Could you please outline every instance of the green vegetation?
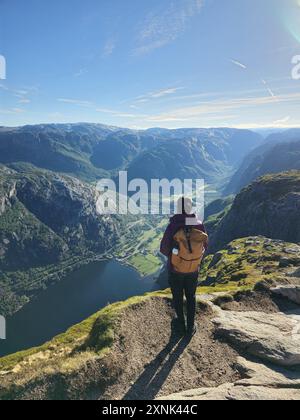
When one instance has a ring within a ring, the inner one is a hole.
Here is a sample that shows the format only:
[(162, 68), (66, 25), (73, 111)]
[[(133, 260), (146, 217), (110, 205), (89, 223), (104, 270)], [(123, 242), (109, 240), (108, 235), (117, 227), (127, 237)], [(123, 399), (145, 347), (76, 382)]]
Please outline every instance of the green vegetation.
[(217, 229), (219, 224), (222, 220), (227, 214), (230, 210), (235, 198), (232, 194), (230, 196), (223, 198), (219, 198), (214, 200), (205, 207), (205, 225), (209, 235), (212, 235), (215, 230)]
[(283, 258), (294, 260), (297, 245), (289, 244), (282, 241), (275, 241), (262, 237), (250, 237), (248, 238), (238, 239), (232, 242), (224, 249), (218, 252), (214, 255), (209, 255), (204, 261), (199, 277), (201, 285), (216, 288), (249, 288), (253, 287), (257, 282), (270, 279), (276, 279), (285, 274), (285, 268), (279, 264)]
[(114, 253), (118, 260), (133, 267), (143, 275), (150, 275), (155, 273), (159, 270), (163, 263), (162, 259), (159, 253), (160, 242), (168, 221), (164, 218), (162, 219), (158, 217), (144, 217), (128, 226), (128, 230), (124, 236), (116, 246), (117, 253)]
[[(108, 306), (82, 322), (72, 327), (64, 333), (54, 338), (49, 342), (41, 346), (0, 358), (0, 376), (4, 371), (8, 372), (16, 368), (16, 365), (22, 365), (18, 366), (25, 371), (28, 369), (32, 375), (32, 367), (29, 363), (36, 361), (37, 363), (47, 361), (47, 369), (51, 364), (53, 369), (62, 370), (70, 365), (69, 359), (82, 360), (82, 353), (87, 353), (89, 358), (92, 353), (97, 357), (102, 356), (110, 349), (113, 343), (117, 325), (119, 319), (125, 309), (148, 298), (151, 295), (143, 297), (135, 297), (123, 302), (119, 302)], [(31, 356), (39, 354), (37, 358)], [(77, 369), (76, 363), (72, 363)], [(41, 374), (40, 370), (37, 374)]]

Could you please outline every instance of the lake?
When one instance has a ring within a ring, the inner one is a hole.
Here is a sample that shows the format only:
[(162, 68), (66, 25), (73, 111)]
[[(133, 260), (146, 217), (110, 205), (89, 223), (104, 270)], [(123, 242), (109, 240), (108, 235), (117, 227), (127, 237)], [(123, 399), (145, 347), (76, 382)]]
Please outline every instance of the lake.
[(0, 340), (0, 357), (22, 350), (41, 345), (55, 336), (65, 331), (71, 326), (80, 322), (109, 304), (143, 294), (158, 288), (153, 277), (142, 278), (136, 271), (113, 260), (102, 262), (93, 262), (69, 275), (62, 281), (39, 294), (38, 298), (28, 304), (13, 316), (7, 319), (7, 340)]

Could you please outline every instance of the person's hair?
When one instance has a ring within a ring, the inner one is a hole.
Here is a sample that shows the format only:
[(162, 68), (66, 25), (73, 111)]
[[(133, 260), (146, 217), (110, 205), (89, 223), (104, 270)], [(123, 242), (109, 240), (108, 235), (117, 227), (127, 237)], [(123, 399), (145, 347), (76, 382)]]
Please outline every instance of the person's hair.
[(193, 203), (191, 199), (186, 197), (182, 197), (178, 199), (177, 206), (177, 214), (181, 214), (188, 215), (192, 214), (193, 207)]

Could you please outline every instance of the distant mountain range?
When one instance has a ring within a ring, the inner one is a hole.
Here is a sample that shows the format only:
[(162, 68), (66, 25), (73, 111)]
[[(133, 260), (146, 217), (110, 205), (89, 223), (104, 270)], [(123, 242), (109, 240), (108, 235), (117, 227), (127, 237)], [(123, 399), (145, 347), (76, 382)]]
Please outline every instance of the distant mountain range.
[(290, 170), (300, 170), (300, 129), (292, 129), (286, 131), (270, 135), (263, 143), (263, 144), (256, 148), (247, 155), (237, 172), (235, 173), (226, 189), (226, 193), (238, 193), (241, 189), (260, 176), (272, 173), (277, 173)]
[(0, 128), (0, 162), (7, 166), (13, 164), (23, 162), (41, 168), (68, 174), (90, 182), (100, 177), (115, 175), (118, 170), (127, 169), (131, 178), (184, 177), (204, 177), (208, 183), (229, 175), (233, 168), (237, 168), (246, 154), (262, 143), (263, 139), (259, 134), (246, 130), (240, 130), (223, 128), (217, 129), (181, 129), (177, 130), (153, 129), (142, 131), (138, 131), (94, 124), (52, 124), (48, 125), (28, 126), (16, 128)]

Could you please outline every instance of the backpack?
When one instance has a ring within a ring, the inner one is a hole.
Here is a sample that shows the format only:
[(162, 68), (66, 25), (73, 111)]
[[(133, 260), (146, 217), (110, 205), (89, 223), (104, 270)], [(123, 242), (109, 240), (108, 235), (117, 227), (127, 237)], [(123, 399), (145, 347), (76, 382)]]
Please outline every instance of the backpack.
[(198, 271), (205, 251), (205, 245), (208, 241), (208, 235), (199, 230), (192, 227), (183, 227), (175, 234), (174, 239), (176, 246), (173, 250), (171, 258), (171, 263), (175, 271), (179, 273), (186, 274), (194, 273)]

